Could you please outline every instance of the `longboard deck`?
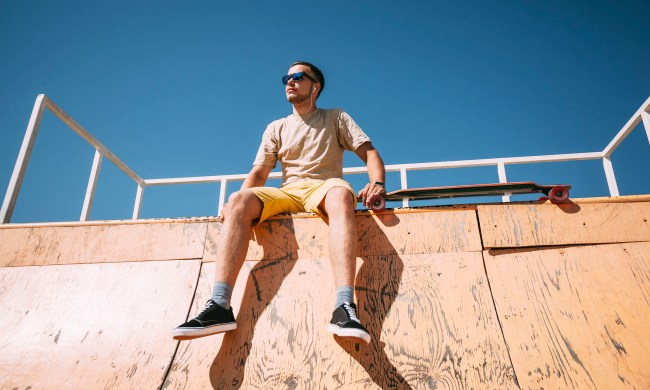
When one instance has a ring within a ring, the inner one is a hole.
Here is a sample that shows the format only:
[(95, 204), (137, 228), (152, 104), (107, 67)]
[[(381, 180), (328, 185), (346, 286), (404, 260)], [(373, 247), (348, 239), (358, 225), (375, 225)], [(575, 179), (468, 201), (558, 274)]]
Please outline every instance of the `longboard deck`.
[(421, 200), (477, 196), (504, 195), (534, 193), (542, 193), (552, 201), (556, 202), (560, 202), (568, 199), (570, 186), (564, 184), (542, 185), (532, 182), (508, 182), (504, 183), (476, 184), (470, 185), (429, 187), (397, 190), (387, 193), (386, 197), (373, 203), (372, 210), (382, 210), (385, 206), (385, 201), (396, 201), (404, 199), (415, 200)]

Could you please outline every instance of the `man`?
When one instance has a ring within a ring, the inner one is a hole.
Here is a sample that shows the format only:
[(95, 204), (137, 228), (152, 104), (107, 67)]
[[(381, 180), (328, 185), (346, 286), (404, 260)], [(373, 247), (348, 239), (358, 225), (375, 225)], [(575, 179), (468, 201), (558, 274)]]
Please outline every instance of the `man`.
[[(385, 170), (384, 163), (368, 137), (343, 110), (317, 108), (316, 101), (325, 87), (324, 75), (315, 65), (305, 62), (295, 62), (283, 79), (287, 99), (293, 106), (293, 114), (273, 122), (266, 129), (252, 169), (238, 192), (232, 194), (223, 212), (224, 220), (217, 251), (215, 281), (213, 292), (204, 309), (193, 319), (172, 330), (174, 339), (186, 340), (232, 330), (237, 327), (230, 303), (233, 287), (246, 256), (251, 227), (279, 213), (314, 212), (328, 221), (330, 232), (330, 253), (336, 287), (336, 304), (328, 330), (338, 336), (369, 343), (371, 337), (358, 319), (354, 302), (354, 283), (357, 248), (357, 239), (355, 219), (356, 195), (349, 184), (342, 179), (343, 151), (352, 150), (367, 164), (370, 182), (358, 194), (366, 205), (386, 193), (384, 186)], [(281, 188), (263, 187), (277, 160), (281, 163), (283, 178)]]

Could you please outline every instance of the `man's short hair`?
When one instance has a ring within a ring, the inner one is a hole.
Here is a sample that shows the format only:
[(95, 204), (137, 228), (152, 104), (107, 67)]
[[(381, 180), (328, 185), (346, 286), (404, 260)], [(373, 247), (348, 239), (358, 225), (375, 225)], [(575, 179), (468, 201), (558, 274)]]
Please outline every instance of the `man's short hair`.
[(302, 61), (297, 61), (292, 64), (291, 64), (290, 68), (296, 65), (302, 65), (308, 67), (313, 73), (317, 81), (320, 83), (321, 87), (318, 92), (318, 96), (316, 97), (319, 97), (325, 87), (325, 81), (324, 76), (321, 70), (316, 66), (308, 62)]

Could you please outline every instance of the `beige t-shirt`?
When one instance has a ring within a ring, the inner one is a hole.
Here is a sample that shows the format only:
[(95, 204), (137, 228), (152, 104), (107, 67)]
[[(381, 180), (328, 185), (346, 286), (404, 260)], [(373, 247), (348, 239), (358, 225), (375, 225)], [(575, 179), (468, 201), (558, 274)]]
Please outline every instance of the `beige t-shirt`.
[(347, 113), (339, 109), (318, 109), (304, 116), (293, 114), (270, 123), (264, 133), (254, 164), (275, 167), (278, 160), (281, 164), (283, 176), (282, 185), (308, 178), (325, 180), (331, 178), (342, 178), (343, 160), (343, 154), (344, 150), (354, 151), (364, 143), (372, 141), (368, 137)]

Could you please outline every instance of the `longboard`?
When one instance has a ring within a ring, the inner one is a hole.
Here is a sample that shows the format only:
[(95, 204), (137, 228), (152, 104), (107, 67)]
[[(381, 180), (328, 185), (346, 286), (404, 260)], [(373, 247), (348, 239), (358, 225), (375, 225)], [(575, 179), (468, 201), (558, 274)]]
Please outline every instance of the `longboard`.
[(476, 196), (505, 195), (531, 193), (543, 193), (551, 202), (556, 203), (562, 202), (568, 199), (571, 186), (564, 184), (542, 185), (532, 182), (508, 182), (504, 183), (478, 184), (469, 185), (433, 187), (406, 189), (398, 190), (387, 193), (384, 198), (370, 199), (371, 208), (375, 211), (380, 211), (384, 209), (386, 201), (395, 201), (404, 199), (415, 200), (420, 200), (463, 197)]

